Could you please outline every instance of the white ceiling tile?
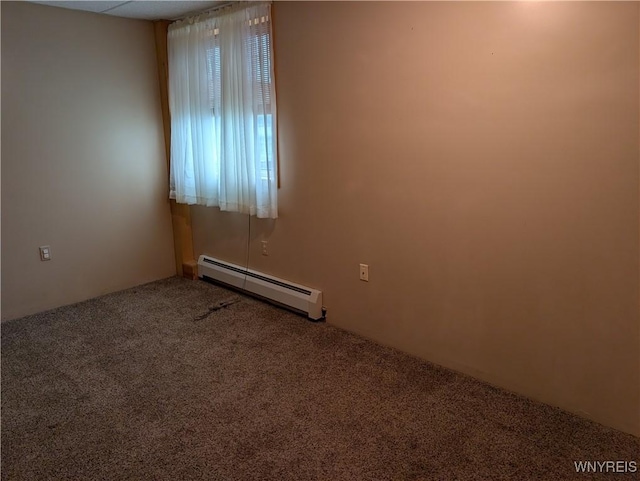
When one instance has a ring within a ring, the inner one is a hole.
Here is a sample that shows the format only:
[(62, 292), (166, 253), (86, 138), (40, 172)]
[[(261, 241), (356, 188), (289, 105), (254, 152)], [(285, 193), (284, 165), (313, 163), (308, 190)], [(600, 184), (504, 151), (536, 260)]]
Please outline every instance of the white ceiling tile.
[(146, 19), (151, 20), (168, 19), (170, 20), (182, 17), (189, 14), (198, 13), (228, 2), (228, 1), (205, 1), (134, 1), (127, 3), (107, 12), (110, 15), (121, 16), (131, 18)]
[(120, 1), (32, 1), (32, 3), (37, 3), (55, 7), (86, 11), (97, 13), (100, 13), (127, 2), (122, 0)]
[(56, 7), (100, 13), (105, 13), (109, 15), (130, 18), (153, 20), (165, 19), (174, 20), (185, 16), (202, 12), (231, 2), (228, 0), (219, 0), (215, 1), (209, 0), (185, 1), (176, 0), (154, 1), (139, 0), (133, 1), (53, 1), (27, 0), (32, 2)]

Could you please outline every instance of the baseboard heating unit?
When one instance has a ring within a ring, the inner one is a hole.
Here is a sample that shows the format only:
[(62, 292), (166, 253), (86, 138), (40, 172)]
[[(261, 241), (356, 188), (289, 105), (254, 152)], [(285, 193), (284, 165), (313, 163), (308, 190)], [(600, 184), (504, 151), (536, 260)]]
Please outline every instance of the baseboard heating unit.
[(318, 290), (297, 284), (240, 266), (207, 256), (201, 255), (198, 261), (198, 274), (201, 279), (214, 281), (257, 296), (264, 299), (305, 314), (312, 320), (319, 320), (324, 318), (322, 303), (322, 292)]

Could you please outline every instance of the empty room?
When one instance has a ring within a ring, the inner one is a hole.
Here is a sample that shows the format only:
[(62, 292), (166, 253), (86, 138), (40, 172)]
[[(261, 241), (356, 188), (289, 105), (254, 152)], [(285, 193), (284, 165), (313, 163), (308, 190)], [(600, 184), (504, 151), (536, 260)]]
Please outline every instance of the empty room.
[(640, 471), (640, 2), (522, 1), (485, 2), (141, 1), (1, 1), (1, 480), (521, 480), (639, 479)]

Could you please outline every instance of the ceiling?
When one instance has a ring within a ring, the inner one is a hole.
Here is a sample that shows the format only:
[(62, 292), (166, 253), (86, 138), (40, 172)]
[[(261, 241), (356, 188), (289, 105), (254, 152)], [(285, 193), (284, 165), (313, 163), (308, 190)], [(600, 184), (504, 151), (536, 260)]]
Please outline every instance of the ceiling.
[(27, 0), (35, 3), (64, 8), (91, 12), (129, 18), (151, 20), (175, 20), (185, 16), (202, 12), (231, 2), (229, 0), (207, 1), (208, 0), (190, 1), (148, 1), (144, 0), (122, 1), (45, 1)]

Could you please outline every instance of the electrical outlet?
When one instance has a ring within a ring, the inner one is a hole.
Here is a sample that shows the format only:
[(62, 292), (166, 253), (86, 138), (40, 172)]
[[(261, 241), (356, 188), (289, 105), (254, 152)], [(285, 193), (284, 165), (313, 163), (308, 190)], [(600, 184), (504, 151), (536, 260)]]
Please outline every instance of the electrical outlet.
[(51, 251), (50, 246), (41, 246), (39, 247), (40, 257), (41, 261), (47, 261), (51, 260)]
[(262, 242), (261, 240), (262, 246), (262, 255), (264, 256), (268, 256), (268, 241), (264, 240)]
[(360, 280), (368, 282), (369, 280), (369, 266), (366, 264), (360, 264)]

